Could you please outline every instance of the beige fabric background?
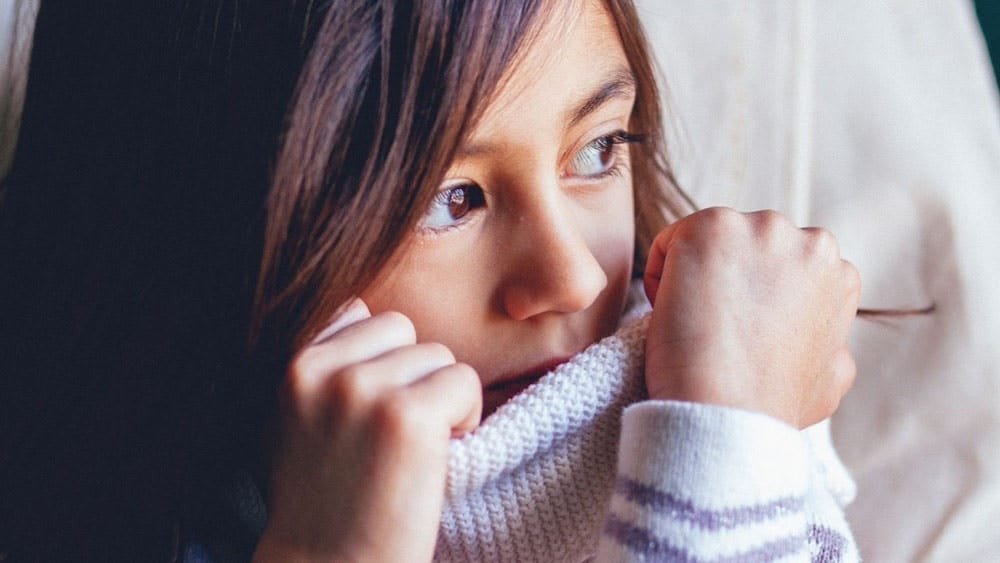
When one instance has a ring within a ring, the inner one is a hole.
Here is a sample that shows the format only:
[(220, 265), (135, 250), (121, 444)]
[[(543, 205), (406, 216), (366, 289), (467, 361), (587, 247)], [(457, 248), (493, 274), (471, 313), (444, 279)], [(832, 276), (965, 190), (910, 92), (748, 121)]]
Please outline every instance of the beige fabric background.
[(852, 345), (859, 363), (859, 378), (833, 421), (834, 441), (859, 483), (859, 495), (848, 514), (865, 557), (871, 561), (1000, 561), (1000, 415), (1000, 220), (1000, 118), (995, 83), (971, 3), (963, 0), (640, 0), (640, 9), (668, 85), (674, 162), (681, 182), (701, 205), (729, 205), (746, 210), (769, 207), (787, 212), (801, 224), (828, 226), (839, 237), (844, 255), (858, 266), (864, 282), (862, 305), (880, 307), (938, 305), (933, 316), (884, 324), (861, 321), (853, 328)]
[[(784, 210), (802, 224), (825, 225), (838, 235), (845, 256), (857, 264), (864, 278), (864, 306), (920, 306), (934, 301), (939, 309), (930, 317), (888, 323), (857, 322), (851, 339), (860, 366), (858, 381), (833, 422), (834, 436), (843, 457), (859, 482), (859, 497), (848, 513), (864, 554), (869, 561), (984, 561), (1000, 559), (1000, 434), (1000, 193), (1000, 117), (997, 94), (971, 4), (963, 0), (795, 0), (638, 0), (667, 83), (673, 156), (680, 180), (702, 205), (730, 205), (745, 210), (768, 207)], [(17, 123), (30, 26), (38, 0), (0, 1), (0, 175), (6, 170)]]

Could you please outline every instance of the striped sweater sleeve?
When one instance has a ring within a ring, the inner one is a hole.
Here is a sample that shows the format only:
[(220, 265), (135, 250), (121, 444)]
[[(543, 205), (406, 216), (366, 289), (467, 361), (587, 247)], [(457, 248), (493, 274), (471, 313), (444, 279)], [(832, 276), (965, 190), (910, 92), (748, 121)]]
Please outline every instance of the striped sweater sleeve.
[(845, 562), (858, 560), (858, 553), (843, 515), (841, 500), (828, 490), (829, 477), (807, 435), (767, 415), (718, 406), (670, 401), (646, 401), (631, 406), (624, 412), (616, 481), (611, 504), (603, 529), (596, 560), (601, 562), (658, 561), (706, 562), (779, 561)]

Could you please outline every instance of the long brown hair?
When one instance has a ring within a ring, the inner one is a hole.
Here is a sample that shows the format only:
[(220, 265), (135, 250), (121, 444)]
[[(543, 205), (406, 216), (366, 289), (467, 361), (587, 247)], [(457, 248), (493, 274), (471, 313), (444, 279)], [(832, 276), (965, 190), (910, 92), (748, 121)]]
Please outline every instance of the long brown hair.
[[(275, 166), (267, 210), (267, 221), (252, 338), (257, 345), (286, 358), (309, 341), (344, 303), (373, 280), (407, 238), (442, 181), (457, 148), (499, 88), (518, 53), (530, 45), (541, 24), (556, 16), (554, 7), (571, 5), (537, 0), (407, 2), (346, 0), (333, 4), (323, 16), (301, 74), (287, 118), (287, 126)], [(630, 127), (646, 139), (633, 148), (632, 165), (636, 195), (636, 265), (641, 270), (649, 243), (666, 222), (665, 213), (678, 218), (694, 207), (676, 187), (666, 157), (658, 92), (645, 37), (630, 0), (608, 0), (605, 4), (615, 23), (638, 86)]]

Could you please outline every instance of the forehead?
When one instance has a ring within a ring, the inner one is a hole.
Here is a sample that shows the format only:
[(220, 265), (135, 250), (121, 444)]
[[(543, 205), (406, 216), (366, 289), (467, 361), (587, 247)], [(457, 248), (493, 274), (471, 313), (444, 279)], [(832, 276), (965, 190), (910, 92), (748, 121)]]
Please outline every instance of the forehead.
[(631, 76), (629, 65), (614, 20), (602, 1), (594, 0), (572, 0), (568, 2), (552, 2), (525, 46), (511, 65), (486, 108), (476, 133), (488, 132), (495, 123), (524, 117), (526, 111), (556, 113), (566, 109), (608, 80), (616, 77)]

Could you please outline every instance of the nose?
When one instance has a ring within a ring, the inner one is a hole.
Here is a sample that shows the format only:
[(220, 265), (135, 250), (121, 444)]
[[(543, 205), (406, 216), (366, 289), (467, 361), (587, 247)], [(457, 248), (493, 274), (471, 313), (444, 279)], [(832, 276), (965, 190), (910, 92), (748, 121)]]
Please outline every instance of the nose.
[(555, 193), (541, 201), (534, 202), (528, 211), (517, 218), (509, 231), (511, 238), (509, 275), (505, 277), (502, 289), (502, 303), (507, 315), (516, 320), (523, 320), (546, 313), (571, 313), (587, 309), (608, 284), (607, 275), (588, 244), (584, 227), (573, 214), (572, 202), (561, 194)]

